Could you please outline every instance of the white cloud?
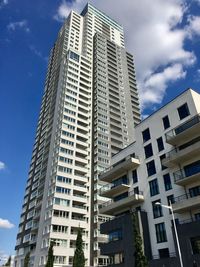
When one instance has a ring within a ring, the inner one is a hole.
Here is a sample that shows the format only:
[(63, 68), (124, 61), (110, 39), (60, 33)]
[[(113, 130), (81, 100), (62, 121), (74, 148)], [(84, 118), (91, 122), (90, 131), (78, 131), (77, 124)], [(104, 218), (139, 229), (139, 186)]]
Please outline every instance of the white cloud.
[(47, 62), (48, 60), (48, 58), (43, 56), (41, 51), (38, 50), (34, 45), (30, 45), (29, 47), (30, 49), (34, 54)]
[(30, 27), (29, 29), (28, 24), (26, 20), (22, 20), (20, 21), (15, 22), (11, 22), (7, 25), (7, 29), (10, 31), (15, 31), (17, 29), (22, 29), (26, 32), (28, 32), (26, 33), (30, 32)]
[(190, 16), (188, 19), (188, 27), (187, 25), (186, 29), (188, 33), (189, 38), (191, 38), (195, 35), (200, 35), (200, 16)]
[[(188, 38), (188, 27), (186, 27), (181, 24), (184, 16), (187, 12), (186, 0), (156, 0), (152, 1), (146, 0), (135, 1), (131, 0), (91, 0), (91, 3), (117, 21), (124, 27), (125, 35), (125, 41), (127, 49), (134, 55), (135, 61), (138, 84), (143, 86), (140, 90), (141, 99), (143, 103), (143, 108), (150, 104), (146, 100), (146, 94), (152, 97), (151, 104), (161, 104), (169, 83), (184, 78), (187, 73), (183, 70), (196, 62), (196, 57), (193, 51), (190, 51), (185, 48), (185, 42)], [(68, 15), (70, 10), (73, 9), (78, 11), (82, 10), (87, 1), (84, 0), (80, 1), (74, 1), (72, 5), (68, 5), (64, 0), (59, 7), (57, 12), (57, 16), (59, 19), (63, 19)], [(148, 84), (154, 80), (154, 85), (157, 88), (155, 77), (159, 77), (157, 71), (165, 77), (162, 83), (158, 80), (160, 88), (159, 92), (163, 92), (156, 97), (155, 96), (153, 87)], [(193, 30), (197, 31), (197, 20), (188, 21)], [(176, 76), (170, 75), (166, 76), (170, 69), (178, 71), (180, 75)]]
[(0, 0), (0, 9), (7, 5), (8, 4), (8, 0)]
[(14, 224), (13, 224), (6, 219), (4, 219), (0, 218), (0, 228), (3, 228), (10, 229), (14, 227)]
[(0, 162), (0, 170), (4, 170), (6, 167), (5, 163), (1, 161)]
[(58, 20), (56, 21), (60, 21), (62, 22), (69, 14), (72, 8), (72, 4), (63, 0), (59, 7), (58, 8), (56, 14), (54, 15), (54, 19)]
[(151, 74), (144, 82), (139, 84), (139, 85), (141, 89), (140, 94), (142, 95), (142, 99), (141, 103), (142, 107), (148, 107), (152, 105), (161, 103), (166, 91), (166, 89), (169, 83), (186, 77), (186, 71), (184, 71), (182, 65), (180, 64), (175, 64), (173, 65), (165, 68), (162, 72)]

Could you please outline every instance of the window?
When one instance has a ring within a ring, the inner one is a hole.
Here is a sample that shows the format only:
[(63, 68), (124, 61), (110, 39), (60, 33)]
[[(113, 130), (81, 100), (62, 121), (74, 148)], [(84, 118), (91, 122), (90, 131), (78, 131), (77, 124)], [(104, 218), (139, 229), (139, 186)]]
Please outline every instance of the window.
[(166, 129), (170, 127), (170, 123), (169, 118), (170, 117), (166, 116), (162, 118), (163, 122), (164, 129)]
[(162, 164), (162, 160), (166, 158), (166, 155), (164, 154), (160, 156), (161, 170), (164, 170), (168, 168)]
[(195, 161), (197, 162), (194, 162), (188, 165), (184, 166), (184, 169), (186, 177), (191, 176), (195, 174), (200, 172), (200, 161)]
[(161, 200), (159, 199), (157, 200), (152, 202), (153, 217), (156, 218), (162, 217), (163, 216), (162, 207), (161, 205), (156, 205), (157, 202), (161, 203)]
[(163, 177), (165, 189), (167, 191), (171, 189), (172, 189), (171, 179), (169, 173), (168, 173), (164, 175), (163, 176)]
[(160, 259), (165, 258), (169, 258), (170, 257), (169, 250), (168, 248), (165, 248), (157, 250), (159, 251), (159, 257)]
[(195, 220), (198, 221), (200, 220), (200, 213), (196, 213), (195, 215), (194, 213)]
[(145, 142), (151, 139), (149, 128), (148, 128), (142, 132), (143, 140), (143, 142)]
[(150, 192), (150, 196), (153, 196), (159, 194), (159, 188), (158, 184), (157, 179), (155, 179), (149, 182)]
[(79, 55), (71, 51), (70, 52), (70, 58), (78, 62), (79, 62)]
[(155, 228), (156, 232), (157, 243), (159, 243), (166, 242), (167, 240), (166, 232), (165, 228), (165, 224), (163, 223), (158, 223), (160, 224), (155, 224)]
[(132, 175), (133, 183), (137, 183), (138, 181), (137, 170), (133, 170), (132, 173)]
[(148, 176), (151, 176), (155, 174), (156, 172), (155, 163), (153, 159), (152, 161), (151, 161), (147, 163), (146, 164), (146, 165)]
[(157, 139), (157, 143), (158, 149), (159, 152), (163, 150), (164, 150), (164, 146), (162, 137), (161, 137)]
[(134, 193), (135, 194), (139, 194), (139, 187), (136, 187), (133, 189)]
[(148, 158), (152, 156), (153, 154), (153, 152), (152, 145), (150, 144), (144, 147), (144, 149), (146, 158)]
[(122, 239), (122, 230), (120, 229), (118, 230), (116, 230), (109, 233), (109, 242), (120, 240)]
[(189, 109), (187, 103), (184, 104), (177, 109), (178, 111), (179, 116), (180, 120), (183, 119), (189, 115), (190, 115)]
[(189, 189), (190, 198), (191, 197), (195, 197), (200, 195), (200, 186), (195, 186), (197, 187), (193, 187)]
[[(167, 195), (167, 200), (168, 206), (169, 206), (175, 202), (174, 195), (173, 194), (168, 196)], [(172, 213), (170, 208), (169, 211), (170, 215)]]
[(194, 255), (195, 254), (200, 254), (200, 236), (196, 236), (198, 237), (194, 237), (190, 239), (192, 250)]
[(109, 264), (111, 265), (116, 264), (120, 264), (124, 262), (124, 257), (123, 253), (116, 253), (118, 254), (111, 255), (109, 259)]

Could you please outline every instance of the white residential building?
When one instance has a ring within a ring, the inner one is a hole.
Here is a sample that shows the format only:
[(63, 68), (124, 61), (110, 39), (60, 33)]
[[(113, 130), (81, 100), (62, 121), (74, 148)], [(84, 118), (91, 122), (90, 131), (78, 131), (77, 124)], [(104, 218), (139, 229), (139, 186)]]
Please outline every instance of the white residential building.
[(191, 89), (188, 89), (169, 103), (162, 107), (135, 127), (135, 135), (136, 141), (112, 157), (111, 166), (100, 175), (100, 179), (108, 184), (100, 188), (100, 194), (105, 197), (109, 197), (111, 199), (101, 205), (100, 212), (102, 214), (114, 216), (114, 218), (106, 222), (101, 225), (101, 233), (109, 235), (109, 242), (102, 245), (101, 250), (102, 254), (110, 257), (110, 266), (117, 266), (124, 267), (134, 266), (134, 252), (135, 248), (134, 239), (134, 233), (131, 213), (135, 212), (138, 216), (140, 232), (144, 242), (144, 250), (151, 267), (158, 266), (180, 266), (179, 257), (176, 247), (176, 240), (174, 237), (172, 223), (172, 215), (169, 209), (158, 204), (169, 206), (171, 201), (175, 216), (184, 266), (197, 266), (196, 263), (200, 264), (200, 150), (200, 94)]
[(98, 174), (109, 165), (111, 156), (134, 141), (134, 126), (140, 122), (140, 113), (133, 58), (133, 56), (124, 49), (124, 38), (122, 26), (88, 3), (81, 14), (72, 11), (59, 32), (58, 37), (51, 51), (40, 113), (33, 152), (22, 209), (16, 246), (15, 267), (23, 266), (24, 257), (29, 251), (31, 256), (31, 267), (45, 266), (49, 243), (54, 240), (55, 267), (72, 265), (77, 232), (79, 227), (83, 230), (84, 250), (87, 265), (96, 265), (100, 266), (106, 264), (107, 258), (99, 255), (99, 243), (105, 241), (107, 237), (99, 235), (99, 220), (106, 220), (105, 216), (98, 216), (98, 204), (106, 199), (98, 196), (97, 191), (99, 187)]

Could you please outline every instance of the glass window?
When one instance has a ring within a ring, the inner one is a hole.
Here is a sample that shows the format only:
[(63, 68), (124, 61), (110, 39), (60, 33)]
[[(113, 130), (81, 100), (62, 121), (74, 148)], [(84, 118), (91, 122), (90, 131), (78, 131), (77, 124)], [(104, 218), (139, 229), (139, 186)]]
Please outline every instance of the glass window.
[(146, 165), (148, 176), (151, 176), (155, 174), (156, 172), (155, 163), (153, 159), (152, 161), (151, 161), (147, 163), (146, 164)]
[(197, 187), (193, 187), (189, 189), (190, 198), (191, 197), (195, 197), (200, 195), (200, 186), (195, 186)]
[(161, 137), (157, 139), (157, 143), (158, 149), (159, 152), (163, 150), (164, 150), (164, 145), (162, 137)]
[(71, 51), (70, 52), (70, 58), (78, 62), (79, 62), (79, 55)]
[(194, 237), (190, 239), (191, 243), (191, 247), (192, 247), (193, 254), (200, 254), (200, 236), (196, 236), (198, 237)]
[(189, 109), (187, 103), (184, 104), (177, 109), (178, 110), (179, 118), (182, 119), (183, 119), (189, 115), (190, 115)]
[(153, 152), (152, 145), (150, 144), (144, 147), (144, 149), (146, 158), (148, 158), (152, 156), (153, 154)]
[(132, 175), (133, 183), (137, 183), (138, 182), (138, 178), (137, 171), (136, 169), (132, 171)]
[(120, 240), (122, 239), (122, 230), (120, 229), (113, 231), (109, 233), (109, 242)]
[(142, 132), (143, 140), (143, 142), (145, 142), (151, 139), (149, 128), (148, 128)]
[(160, 224), (155, 224), (156, 233), (157, 243), (159, 243), (166, 242), (167, 240), (166, 232), (165, 228), (165, 224), (163, 223), (158, 223)]
[(159, 188), (158, 184), (157, 179), (155, 179), (149, 182), (150, 192), (150, 196), (153, 196), (159, 194)]
[(164, 154), (160, 156), (161, 169), (164, 170), (168, 168), (162, 164), (162, 160), (166, 158), (166, 155)]
[(162, 217), (163, 216), (162, 207), (161, 205), (156, 205), (157, 202), (161, 203), (161, 200), (159, 199), (157, 200), (152, 202), (153, 217), (156, 218)]
[(165, 248), (157, 250), (159, 251), (159, 256), (161, 259), (164, 258), (169, 258), (170, 257), (169, 250), (168, 248)]
[(163, 177), (165, 189), (167, 191), (171, 189), (172, 189), (171, 179), (169, 173), (168, 173), (164, 175), (163, 176)]
[(166, 116), (162, 118), (163, 122), (164, 129), (166, 129), (170, 127), (170, 123), (169, 118), (170, 117)]

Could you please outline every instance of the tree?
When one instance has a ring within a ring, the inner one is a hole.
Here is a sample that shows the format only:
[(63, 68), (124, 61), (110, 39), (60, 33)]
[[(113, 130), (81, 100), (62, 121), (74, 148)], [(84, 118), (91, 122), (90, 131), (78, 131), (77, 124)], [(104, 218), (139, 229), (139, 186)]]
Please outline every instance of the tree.
[(134, 257), (135, 255), (135, 267), (147, 267), (148, 265), (146, 257), (144, 254), (143, 249), (143, 244), (141, 236), (139, 230), (138, 218), (136, 218), (136, 214), (134, 212), (132, 220), (133, 219), (134, 234), (135, 252)]
[(10, 266), (11, 264), (11, 257), (10, 255), (7, 261), (4, 266)]
[(83, 249), (82, 231), (79, 227), (76, 241), (76, 247), (73, 260), (73, 267), (84, 267), (85, 265), (85, 259)]
[(50, 246), (48, 252), (48, 256), (46, 265), (44, 266), (49, 267), (53, 267), (54, 261), (53, 249), (54, 243), (52, 242), (51, 241)]
[(30, 252), (28, 252), (25, 257), (24, 260), (24, 267), (29, 267), (30, 259)]

